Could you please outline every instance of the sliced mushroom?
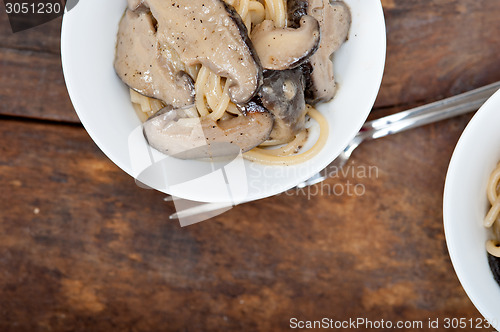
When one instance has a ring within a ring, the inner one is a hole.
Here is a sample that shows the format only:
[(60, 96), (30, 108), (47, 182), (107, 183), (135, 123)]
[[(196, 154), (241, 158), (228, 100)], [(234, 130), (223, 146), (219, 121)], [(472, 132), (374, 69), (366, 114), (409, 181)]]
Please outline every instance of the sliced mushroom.
[(290, 142), (295, 136), (295, 135), (303, 129), (305, 125), (305, 115), (307, 111), (305, 106), (304, 93), (304, 76), (301, 68), (297, 68), (292, 70), (276, 71), (264, 71), (264, 83), (259, 93), (260, 98), (264, 107), (274, 115), (275, 123), (269, 139), (279, 142)]
[(351, 23), (351, 15), (349, 7), (342, 1), (316, 0), (309, 0), (308, 14), (317, 19), (320, 25), (322, 34), (324, 34), (320, 48), (327, 45), (326, 49), (331, 54), (339, 49), (342, 44), (346, 41)]
[(143, 12), (137, 13), (127, 10), (119, 25), (115, 62), (115, 70), (118, 75), (129, 87), (146, 96), (159, 99), (175, 107), (183, 107), (194, 103), (194, 84), (192, 78), (184, 72), (185, 67), (174, 50), (170, 49), (167, 45), (159, 45), (153, 20), (150, 14)]
[(165, 108), (143, 124), (144, 134), (149, 144), (160, 152), (183, 159), (195, 159), (233, 155), (236, 147), (238, 151), (245, 152), (265, 141), (269, 137), (273, 124), (273, 116), (262, 107), (255, 104), (249, 104), (246, 108), (246, 115), (238, 116), (223, 120), (215, 121), (208, 117), (198, 118), (188, 118), (183, 110), (169, 108)]
[(231, 100), (238, 104), (248, 102), (255, 94), (262, 82), (262, 69), (251, 42), (248, 36), (247, 29), (236, 11), (222, 0), (143, 0), (144, 4), (148, 6), (157, 22), (157, 32), (159, 40), (168, 45), (178, 53), (182, 61), (188, 65), (203, 64), (216, 74), (227, 78)]
[(336, 87), (333, 70), (332, 54), (346, 41), (351, 22), (351, 15), (348, 7), (343, 1), (317, 0), (310, 0), (306, 1), (294, 0), (288, 0), (288, 16), (291, 18), (292, 26), (299, 16), (306, 14), (316, 18), (320, 25), (321, 39), (318, 50), (310, 57), (310, 76), (307, 83), (306, 90), (306, 100), (310, 103), (314, 103), (331, 100), (335, 96)]
[[(308, 1), (298, 0), (287, 0), (287, 21), (288, 21), (287, 25), (292, 28), (298, 28), (300, 25), (300, 21), (303, 16), (307, 15)], [(133, 2), (134, 0), (128, 0)]]
[(296, 28), (276, 28), (272, 20), (265, 20), (254, 29), (251, 36), (252, 41), (263, 66), (265, 69), (278, 70), (292, 69), (304, 63), (318, 48), (320, 40), (320, 27), (318, 21), (311, 16), (306, 15), (300, 18), (300, 27)]

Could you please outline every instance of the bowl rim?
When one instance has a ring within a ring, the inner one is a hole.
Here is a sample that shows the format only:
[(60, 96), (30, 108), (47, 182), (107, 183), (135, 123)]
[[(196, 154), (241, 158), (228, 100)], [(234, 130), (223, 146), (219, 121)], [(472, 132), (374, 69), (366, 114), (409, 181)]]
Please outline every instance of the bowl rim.
[[(363, 113), (358, 115), (360, 119), (352, 119), (352, 128), (356, 127), (356, 131), (352, 131), (349, 138), (345, 143), (343, 147), (338, 148), (338, 151), (331, 150), (327, 157), (323, 157), (315, 163), (307, 163), (307, 167), (311, 171), (296, 178), (294, 182), (289, 184), (252, 195), (248, 195), (244, 201), (250, 201), (273, 196), (284, 192), (296, 186), (296, 184), (304, 181), (323, 169), (340, 154), (343, 149), (354, 137), (359, 131), (369, 114), (374, 104), (379, 92), (385, 67), (385, 63), (387, 48), (387, 42), (385, 21), (382, 4), (380, 0), (376, 0), (371, 3), (377, 10), (376, 16), (377, 29), (380, 29), (380, 35), (377, 35), (379, 44), (376, 45), (380, 48), (375, 53), (376, 64), (374, 72), (372, 75), (373, 85), (369, 91), (364, 96), (364, 102), (367, 106)], [(87, 122), (87, 118), (82, 105), (74, 84), (74, 78), (70, 78), (72, 70), (68, 64), (67, 58), (69, 39), (68, 27), (71, 15), (64, 15), (62, 22), (61, 35), (61, 56), (63, 72), (66, 84), (70, 98), (83, 126), (95, 143), (112, 162), (129, 175), (134, 177), (133, 171), (121, 161), (122, 156), (106, 144), (103, 137)], [(361, 3), (361, 0), (344, 0), (349, 5), (355, 3)], [(192, 197), (185, 197), (178, 195), (180, 198), (193, 199)], [(194, 198), (195, 200), (206, 201), (202, 199)], [(347, 138), (347, 134), (343, 137)]]
[[(452, 215), (457, 207), (453, 206), (454, 198), (457, 195), (454, 190), (457, 185), (455, 178), (461, 165), (458, 161), (467, 149), (465, 147), (478, 129), (486, 120), (489, 114), (494, 111), (496, 105), (500, 105), (500, 88), (486, 101), (474, 115), (462, 133), (454, 149), (447, 171), (445, 181), (443, 197), (443, 225), (447, 249), (455, 272), (466, 294), (477, 309), (492, 325), (495, 329), (499, 330), (498, 321), (499, 317), (495, 317), (493, 313), (480, 297), (477, 290), (477, 283), (473, 283), (468, 276), (470, 273), (464, 265), (458, 252), (459, 245), (454, 234), (455, 233)], [(484, 248), (484, 254), (486, 258), (486, 248)], [(489, 265), (488, 270), (490, 271)]]

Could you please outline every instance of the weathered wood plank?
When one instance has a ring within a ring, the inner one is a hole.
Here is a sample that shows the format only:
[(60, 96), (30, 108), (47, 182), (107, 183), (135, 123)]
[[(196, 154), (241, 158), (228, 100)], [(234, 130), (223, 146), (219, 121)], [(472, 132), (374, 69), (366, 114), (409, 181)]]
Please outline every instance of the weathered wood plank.
[(500, 80), (500, 19), (500, 1), (454, 0), (430, 1), (426, 0), (407, 1), (401, 0), (383, 0), (387, 31), (387, 58), (385, 74), (376, 105), (381, 106), (404, 104), (419, 101), (428, 101), (435, 100), (462, 92)]
[(5, 49), (0, 49), (0, 101), (0, 114), (60, 121), (79, 122), (68, 95), (62, 73), (60, 55)]
[[(442, 195), (445, 173), (453, 148), (470, 115), (364, 144), (355, 152), (345, 174), (304, 191), (298, 191), (243, 205), (214, 219), (183, 229), (166, 217), (175, 210), (159, 193), (138, 188), (130, 177), (113, 165), (95, 146), (81, 127), (8, 120), (0, 120), (0, 185), (3, 189), (0, 204), (0, 331), (136, 330), (197, 331), (289, 331), (289, 319), (353, 318), (362, 317), (372, 320), (421, 320), (449, 317), (480, 318), (459, 284), (448, 257), (442, 230)], [(445, 0), (437, 1), (383, 0), (388, 30), (388, 63), (377, 106), (408, 104), (434, 100), (498, 80), (499, 28), (498, 1)], [(0, 114), (78, 122), (64, 87), (58, 55), (53, 51), (60, 34), (52, 27), (41, 27), (27, 31), (25, 37), (0, 35)], [(371, 116), (396, 112), (400, 107), (382, 109)], [(357, 184), (363, 195), (349, 195)], [(0, 29), (5, 23), (0, 12)]]
[[(157, 331), (288, 331), (291, 317), (314, 320), (326, 317), (343, 320), (359, 317), (375, 320), (417, 320), (427, 322), (429, 318), (459, 317), (476, 318), (480, 316), (466, 296), (453, 272), (444, 241), (441, 212), (444, 177), (453, 147), (470, 117), (466, 116), (361, 145), (354, 154), (345, 174), (304, 191), (297, 191), (239, 206), (216, 218), (183, 229), (166, 217), (174, 211), (171, 203), (162, 202), (163, 194), (138, 188), (130, 177), (113, 165), (94, 145), (81, 127), (6, 120), (0, 121), (0, 146), (0, 184), (3, 193), (0, 205), (0, 331)], [(348, 195), (348, 187), (357, 186), (358, 194)], [(371, 173), (362, 172), (371, 167)]]
[[(388, 106), (435, 100), (474, 88), (500, 79), (500, 72), (498, 68), (500, 49), (500, 36), (497, 32), (500, 28), (500, 2), (493, 1), (455, 0), (436, 2), (383, 0), (386, 18), (388, 42), (387, 62), (385, 74), (376, 107)], [(37, 53), (17, 53), (7, 50), (0, 50), (0, 63), (3, 69), (0, 78), (1, 97), (10, 101), (8, 105), (2, 105), (1, 113), (21, 116), (68, 121), (78, 121), (69, 103), (61, 72), (60, 61), (57, 56)], [(10, 33), (6, 13), (1, 13), (0, 18), (0, 46), (10, 48), (29, 49), (59, 53), (60, 19), (30, 30), (14, 34)]]
[(35, 28), (15, 33), (12, 33), (7, 14), (3, 9), (3, 4), (0, 13), (0, 48), (7, 48), (29, 50), (45, 52), (56, 54), (60, 54), (60, 32), (62, 19), (58, 18), (52, 21), (46, 23)]

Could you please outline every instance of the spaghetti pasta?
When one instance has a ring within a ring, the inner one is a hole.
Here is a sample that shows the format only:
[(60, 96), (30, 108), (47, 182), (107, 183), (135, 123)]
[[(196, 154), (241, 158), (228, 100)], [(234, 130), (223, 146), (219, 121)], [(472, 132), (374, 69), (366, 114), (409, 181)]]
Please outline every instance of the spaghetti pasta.
[[(232, 111), (230, 113), (235, 114), (239, 114), (234, 104), (230, 103), (228, 90), (225, 86), (225, 79), (210, 71), (206, 66), (202, 66), (196, 77), (195, 86), (196, 95), (195, 102), (201, 116), (209, 115), (214, 120), (219, 120), (230, 107)], [(244, 22), (250, 36), (252, 27), (262, 22), (266, 18), (274, 21), (275, 26), (282, 27), (286, 26), (286, 5), (284, 0), (265, 0), (265, 5), (255, 0), (226, 0), (226, 2), (234, 7)]]
[(498, 240), (498, 236), (500, 232), (500, 221), (499, 223), (500, 215), (500, 162), (490, 176), (488, 181), (487, 188), (487, 195), (489, 202), (491, 206), (484, 220), (484, 226), (488, 228), (492, 228), (495, 238), (496, 239), (487, 241), (486, 248), (489, 253), (494, 256), (500, 257), (500, 243)]
[[(308, 105), (308, 115), (318, 123), (320, 128), (320, 136), (314, 145), (308, 150), (299, 154), (293, 154), (282, 156), (278, 153), (274, 154), (268, 150), (257, 147), (247, 152), (243, 155), (246, 159), (264, 164), (275, 165), (292, 165), (304, 162), (310, 159), (322, 149), (326, 143), (329, 129), (326, 120), (320, 112)], [(294, 140), (288, 144), (294, 146)], [(287, 145), (280, 151), (287, 150)]]
[[(309, 137), (309, 132), (305, 128), (289, 140), (269, 140), (264, 142), (258, 147), (254, 148), (243, 155), (248, 160), (271, 165), (290, 165), (305, 162), (318, 153), (325, 146), (328, 135), (328, 124), (323, 115), (310, 105), (306, 105), (307, 109), (307, 115), (319, 124), (319, 137), (313, 146), (306, 151), (301, 151)], [(211, 71), (207, 66), (201, 65), (185, 66), (185, 72), (193, 78), (194, 82), (195, 100), (194, 98), (195, 107), (186, 109), (188, 117), (206, 117), (214, 121), (234, 116), (242, 116), (241, 112), (231, 100), (229, 90), (229, 84), (226, 84), (226, 78), (220, 76)], [(254, 27), (266, 20), (272, 20), (276, 28), (287, 28), (287, 9), (285, 0), (223, 0), (228, 4), (235, 8), (250, 35)], [(146, 116), (139, 115), (142, 122), (166, 105), (155, 99), (144, 96), (130, 89), (132, 101), (136, 110), (142, 111)]]

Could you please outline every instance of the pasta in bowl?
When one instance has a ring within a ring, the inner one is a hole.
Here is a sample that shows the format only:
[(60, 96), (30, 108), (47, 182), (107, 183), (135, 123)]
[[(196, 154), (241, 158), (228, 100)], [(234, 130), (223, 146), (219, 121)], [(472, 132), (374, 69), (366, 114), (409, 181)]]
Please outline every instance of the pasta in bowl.
[[(332, 56), (342, 45), (347, 38), (351, 20), (350, 10), (344, 2), (324, 0), (274, 0), (270, 1), (246, 0), (131, 0), (119, 25), (116, 54), (114, 65), (118, 75), (131, 90), (131, 96), (141, 118), (145, 121), (144, 134), (149, 144), (155, 149), (168, 155), (186, 158), (207, 158), (223, 156), (234, 149), (219, 149), (212, 147), (220, 143), (233, 144), (243, 152), (246, 159), (267, 164), (288, 165), (305, 161), (318, 153), (325, 144), (328, 133), (326, 119), (311, 105), (333, 99), (336, 87), (333, 71)], [(306, 117), (320, 123), (319, 138), (311, 149), (300, 153), (307, 138)], [(204, 143), (207, 149), (190, 150)]]
[[(95, 10), (96, 0), (89, 0), (80, 3), (63, 18), (62, 51), (63, 68), (70, 97), (83, 124), (93, 139), (109, 158), (129, 174), (137, 178), (137, 166), (146, 154), (138, 153), (134, 147), (148, 143), (155, 148), (147, 152), (151, 160), (167, 160), (173, 165), (168, 174), (190, 172), (198, 175), (206, 167), (204, 157), (214, 157), (214, 149), (202, 149), (184, 136), (190, 126), (201, 127), (206, 146), (208, 138), (231, 137), (222, 143), (236, 144), (243, 153), (244, 176), (238, 178), (246, 189), (240, 198), (245, 201), (271, 196), (287, 190), (310, 177), (328, 165), (358, 131), (371, 109), (379, 88), (385, 59), (385, 30), (380, 1), (345, 0), (352, 18), (346, 42), (324, 48), (318, 35), (321, 30), (321, 18), (313, 15), (298, 15), (301, 11), (307, 14), (307, 8), (297, 8), (296, 18), (289, 15), (292, 1), (247, 1), (175, 2), (111, 0), (98, 6), (104, 9)], [(214, 10), (227, 30), (217, 32), (220, 38), (232, 41), (219, 44), (202, 42), (209, 18), (200, 16), (200, 11), (184, 11), (182, 15), (174, 15), (165, 8), (164, 3), (187, 4), (215, 4)], [(225, 201), (223, 197), (209, 190), (193, 190), (188, 187), (156, 186), (154, 170), (143, 180), (148, 186), (179, 197), (206, 202)], [(161, 54), (172, 54), (169, 74), (150, 61), (158, 55), (148, 53), (142, 45), (140, 60), (132, 59), (129, 50), (137, 44), (159, 38), (158, 33), (163, 35)], [(311, 70), (311, 64), (321, 49), (328, 59), (333, 47), (338, 47), (325, 70)], [(196, 23), (193, 34), (171, 28), (177, 23), (186, 25), (187, 12), (195, 12), (188, 20)], [(149, 31), (148, 38), (138, 38), (126, 33), (134, 28)], [(120, 41), (125, 43), (122, 60), (128, 56), (123, 66), (119, 66)], [(292, 38), (274, 45), (270, 42), (281, 34)], [(304, 40), (304, 45), (291, 47), (289, 40)], [(155, 87), (156, 83), (177, 88), (169, 91)], [(220, 144), (215, 151), (234, 150), (224, 144)], [(154, 77), (155, 85), (139, 85)], [(335, 83), (328, 81), (329, 73), (335, 74)], [(183, 142), (187, 148), (171, 152)], [(106, 11), (106, 19), (98, 19), (101, 11)], [(186, 38), (186, 44), (178, 44), (177, 39)], [(189, 154), (178, 154), (185, 150), (194, 150)], [(346, 36), (333, 36), (343, 42)], [(150, 63), (137, 63), (147, 58)], [(329, 101), (332, 90), (336, 97)], [(87, 22), (92, 14), (95, 22)], [(334, 6), (345, 6), (341, 1)], [(237, 61), (226, 63), (231, 58)], [(239, 66), (246, 70), (235, 70)]]
[(444, 192), (443, 208), (444, 226), (446, 241), (453, 266), (464, 289), (471, 300), (481, 313), (496, 329), (500, 329), (500, 309), (496, 301), (500, 296), (500, 287), (495, 280), (498, 275), (499, 266), (493, 255), (498, 255), (497, 241), (498, 237), (498, 179), (500, 175), (498, 164), (500, 160), (500, 132), (497, 127), (500, 122), (500, 92), (496, 92), (480, 109), (474, 116), (464, 131), (454, 151), (447, 174)]

